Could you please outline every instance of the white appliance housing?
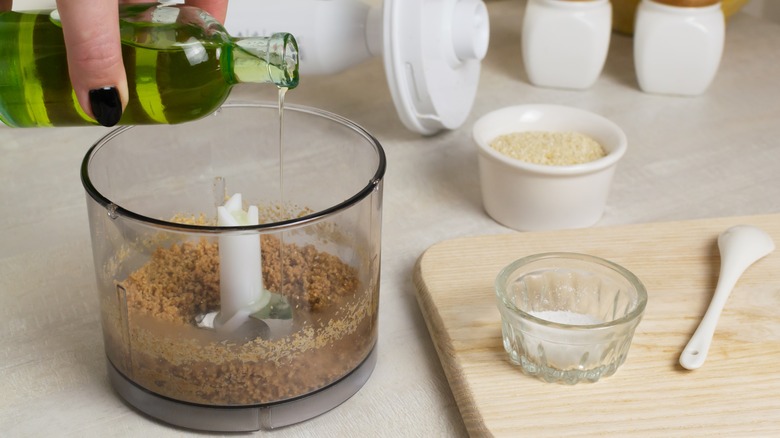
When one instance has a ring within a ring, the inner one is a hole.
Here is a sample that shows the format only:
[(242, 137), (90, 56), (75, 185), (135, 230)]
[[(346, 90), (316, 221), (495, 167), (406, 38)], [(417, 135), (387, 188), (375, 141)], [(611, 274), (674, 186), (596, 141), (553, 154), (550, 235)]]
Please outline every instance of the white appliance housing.
[(230, 0), (225, 26), (230, 34), (236, 36), (266, 35), (275, 32), (287, 32), (293, 34), (299, 42), (301, 75), (335, 74), (375, 56), (382, 56), (389, 88), (400, 119), (408, 129), (426, 135), (460, 127), (471, 111), (479, 80), (481, 62), (487, 51), (489, 39), (489, 18), (483, 0), (386, 0), (381, 4), (373, 5), (357, 0)]

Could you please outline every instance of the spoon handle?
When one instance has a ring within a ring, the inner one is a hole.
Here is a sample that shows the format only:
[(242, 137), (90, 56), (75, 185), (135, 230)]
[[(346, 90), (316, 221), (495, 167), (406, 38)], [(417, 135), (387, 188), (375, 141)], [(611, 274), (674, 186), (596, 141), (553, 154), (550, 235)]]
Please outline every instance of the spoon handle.
[(691, 370), (696, 369), (702, 366), (706, 359), (717, 324), (721, 313), (733, 288), (747, 266), (739, 270), (735, 269), (723, 269), (729, 265), (723, 263), (718, 283), (711, 302), (707, 310), (695, 332), (684, 349), (679, 359), (680, 365), (687, 369)]

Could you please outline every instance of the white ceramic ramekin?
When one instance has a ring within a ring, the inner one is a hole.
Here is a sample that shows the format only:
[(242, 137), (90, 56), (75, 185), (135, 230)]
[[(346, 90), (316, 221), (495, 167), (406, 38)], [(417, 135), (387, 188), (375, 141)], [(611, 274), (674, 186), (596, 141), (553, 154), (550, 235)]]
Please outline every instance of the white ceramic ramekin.
[[(595, 113), (571, 107), (542, 104), (530, 104), (502, 108), (482, 116), (473, 126), (473, 137), (477, 145), (481, 188), (484, 208), (493, 219), (506, 226), (517, 230), (529, 231), (588, 227), (596, 223), (603, 215), (616, 165), (627, 149), (627, 139), (621, 128), (613, 122)], [(489, 143), (500, 135), (524, 131), (550, 131), (577, 132), (590, 136), (601, 144), (607, 152), (607, 156), (588, 163), (565, 166), (542, 165), (524, 162), (507, 156), (493, 149)]]

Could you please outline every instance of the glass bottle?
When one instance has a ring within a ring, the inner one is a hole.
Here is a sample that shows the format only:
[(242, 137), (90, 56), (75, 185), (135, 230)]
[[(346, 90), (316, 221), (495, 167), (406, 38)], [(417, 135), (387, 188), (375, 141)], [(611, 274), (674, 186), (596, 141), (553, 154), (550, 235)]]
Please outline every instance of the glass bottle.
[[(294, 37), (286, 33), (277, 33), (268, 37), (232, 38), (218, 21), (200, 9), (182, 5), (136, 4), (120, 6), (120, 26), (123, 59), (128, 81), (129, 101), (118, 124), (173, 124), (194, 120), (213, 113), (226, 100), (233, 85), (243, 82), (274, 84), (279, 87), (294, 88), (298, 83), (298, 49)], [(0, 12), (0, 121), (9, 126), (26, 127), (96, 125), (96, 121), (85, 114), (79, 104), (68, 76), (66, 52), (58, 11), (12, 12)]]

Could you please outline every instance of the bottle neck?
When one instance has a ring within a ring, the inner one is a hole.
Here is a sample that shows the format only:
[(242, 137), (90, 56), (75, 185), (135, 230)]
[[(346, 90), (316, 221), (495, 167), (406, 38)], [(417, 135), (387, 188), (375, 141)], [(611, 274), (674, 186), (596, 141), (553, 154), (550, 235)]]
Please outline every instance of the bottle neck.
[(232, 65), (230, 70), (235, 81), (241, 83), (272, 83), (281, 88), (294, 88), (298, 85), (299, 79), (298, 68), (299, 64), (297, 43), (294, 37), (288, 33), (275, 33), (268, 37), (233, 38), (231, 42)]

